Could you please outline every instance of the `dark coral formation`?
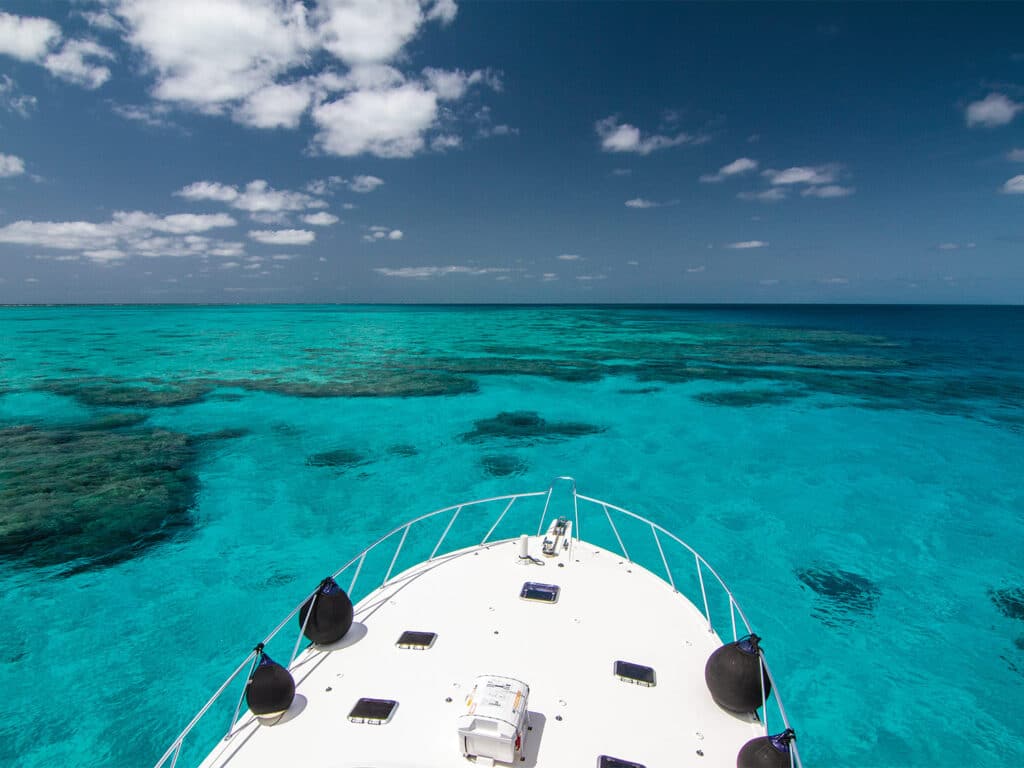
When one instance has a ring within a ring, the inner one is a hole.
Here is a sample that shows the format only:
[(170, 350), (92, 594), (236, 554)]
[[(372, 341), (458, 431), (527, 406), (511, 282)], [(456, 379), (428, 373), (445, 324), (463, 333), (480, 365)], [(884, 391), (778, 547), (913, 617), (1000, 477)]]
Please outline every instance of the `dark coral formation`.
[(280, 377), (225, 381), (216, 382), (221, 386), (307, 398), (348, 397), (420, 397), (458, 395), (477, 391), (478, 385), (473, 379), (444, 372), (382, 369), (376, 370), (353, 369), (337, 371), (338, 377), (321, 380), (288, 379)]
[(397, 456), (408, 457), (416, 456), (419, 452), (416, 446), (408, 444), (396, 444), (389, 446), (387, 450), (389, 454)]
[(190, 381), (175, 383), (124, 383), (111, 380), (64, 379), (47, 381), (38, 388), (57, 394), (72, 397), (83, 404), (92, 406), (152, 408), (181, 406), (200, 402), (213, 389), (213, 385), (199, 381)]
[(487, 455), (481, 458), (481, 463), (486, 473), (491, 476), (497, 477), (518, 476), (524, 474), (528, 469), (528, 464), (522, 459), (513, 455)]
[(517, 411), (515, 412), (502, 412), (492, 418), (475, 421), (473, 430), (462, 435), (463, 440), (473, 442), (497, 438), (502, 438), (528, 442), (542, 440), (551, 440), (564, 439), (603, 432), (603, 427), (577, 422), (550, 422), (542, 418), (538, 413), (529, 411)]
[(25, 426), (0, 429), (0, 555), (39, 565), (53, 565), (78, 561), (78, 568), (119, 561), (188, 524), (197, 489), (197, 480), (192, 470), (197, 450), (188, 436), (164, 430), (123, 431), (88, 425), (55, 429), (42, 429)]
[(367, 463), (367, 456), (357, 451), (345, 448), (340, 448), (311, 455), (307, 458), (306, 465), (314, 467), (327, 467), (342, 471)]
[(989, 590), (989, 597), (1000, 612), (1005, 616), (1012, 619), (1024, 620), (1024, 588), (1005, 588)]
[(695, 399), (703, 403), (720, 406), (737, 407), (750, 407), (766, 405), (781, 405), (806, 396), (806, 392), (794, 389), (781, 390), (777, 389), (743, 389), (739, 390), (720, 390), (702, 393), (695, 395)]
[(817, 594), (821, 601), (812, 613), (824, 623), (833, 626), (842, 623), (847, 623), (852, 619), (851, 614), (867, 615), (872, 613), (877, 605), (881, 592), (877, 584), (865, 576), (841, 569), (833, 565), (819, 564), (810, 567), (797, 569), (796, 574), (799, 580)]

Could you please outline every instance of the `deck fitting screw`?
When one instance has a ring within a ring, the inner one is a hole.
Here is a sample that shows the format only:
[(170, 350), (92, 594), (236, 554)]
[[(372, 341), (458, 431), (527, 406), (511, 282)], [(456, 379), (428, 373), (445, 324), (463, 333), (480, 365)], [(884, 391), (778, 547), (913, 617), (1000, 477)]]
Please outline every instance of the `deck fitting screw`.
[(556, 715), (555, 717), (556, 721), (562, 721), (562, 719), (563, 719), (561, 715)]
[(559, 564), (558, 562), (558, 567), (562, 568), (566, 567), (563, 565), (565, 564), (560, 562)]
[(325, 691), (329, 692), (332, 691), (332, 687), (331, 686), (327, 686), (329, 687), (326, 687)]
[(696, 752), (697, 755), (703, 757), (704, 755), (703, 751), (701, 749), (697, 749)]
[(445, 701), (448, 703), (451, 703), (452, 701), (452, 697), (446, 697)]
[(494, 635), (498, 635), (499, 633), (499, 631), (498, 630), (494, 630), (493, 633)]

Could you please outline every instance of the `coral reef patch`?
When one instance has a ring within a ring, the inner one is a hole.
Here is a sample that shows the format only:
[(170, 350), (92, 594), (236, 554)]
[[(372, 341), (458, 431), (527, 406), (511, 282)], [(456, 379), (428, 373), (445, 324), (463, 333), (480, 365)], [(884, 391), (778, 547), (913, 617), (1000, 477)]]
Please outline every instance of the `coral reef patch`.
[(829, 564), (817, 564), (810, 567), (797, 569), (796, 576), (806, 587), (811, 589), (819, 597), (819, 602), (812, 614), (824, 623), (833, 626), (843, 623), (849, 623), (853, 618), (851, 614), (869, 615), (873, 612), (881, 595), (881, 591), (877, 584), (867, 577)]
[(557, 440), (604, 432), (604, 427), (578, 422), (550, 422), (541, 417), (538, 413), (530, 411), (517, 411), (515, 412), (501, 412), (494, 417), (475, 421), (473, 430), (462, 435), (461, 440), (472, 442), (500, 438), (521, 441)]
[(306, 461), (307, 466), (332, 468), (341, 471), (365, 464), (368, 460), (365, 455), (357, 451), (345, 448), (340, 448), (310, 455)]
[(989, 596), (996, 608), (1005, 616), (1012, 619), (1024, 620), (1024, 588), (1005, 588), (989, 590)]
[(486, 474), (496, 477), (518, 476), (524, 474), (528, 469), (528, 464), (522, 459), (513, 455), (484, 455), (481, 460), (481, 464)]
[(807, 396), (806, 392), (796, 389), (760, 389), (723, 390), (700, 393), (694, 396), (697, 401), (711, 405), (735, 407), (750, 407), (766, 405), (779, 405)]
[(76, 568), (113, 563), (131, 557), (142, 548), (188, 525), (199, 482), (192, 470), (198, 449), (187, 435), (164, 430), (119, 431), (109, 426), (122, 427), (134, 422), (108, 417), (106, 426), (102, 422), (56, 429), (19, 426), (0, 429), (0, 557), (12, 558), (36, 565), (53, 565), (77, 562)]

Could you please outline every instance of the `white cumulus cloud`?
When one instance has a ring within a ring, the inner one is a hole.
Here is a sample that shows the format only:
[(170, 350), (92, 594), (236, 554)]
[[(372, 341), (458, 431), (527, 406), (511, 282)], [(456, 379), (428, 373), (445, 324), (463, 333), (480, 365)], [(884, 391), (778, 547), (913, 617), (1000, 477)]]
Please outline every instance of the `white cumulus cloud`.
[(336, 216), (327, 212), (323, 211), (303, 216), (301, 220), (310, 225), (317, 226), (329, 226), (338, 222), (339, 218)]
[(107, 263), (135, 256), (153, 257), (164, 256), (236, 256), (243, 252), (241, 244), (212, 238), (199, 234), (214, 229), (234, 226), (237, 222), (228, 214), (174, 214), (165, 216), (141, 211), (116, 211), (108, 222), (69, 221), (63, 222), (19, 220), (0, 228), (0, 243), (79, 252), (91, 261)]
[(4, 154), (0, 153), (0, 178), (17, 176), (23, 174), (25, 170), (24, 165), (24, 161), (18, 156)]
[(388, 240), (395, 241), (403, 239), (404, 233), (400, 230), (378, 225), (375, 225), (368, 228), (367, 234), (363, 235), (363, 240), (367, 242), (377, 242), (383, 240)]
[(389, 158), (410, 157), (423, 149), (425, 145), (424, 135), (434, 124), (438, 116), (437, 94), (417, 84), (409, 83), (398, 87), (382, 90), (354, 91), (337, 100), (320, 104), (313, 109), (313, 119), (319, 129), (315, 141), (325, 153), (342, 156), (352, 156), (367, 153)]
[(0, 11), (0, 54), (5, 54), (26, 62), (39, 62), (62, 37), (62, 33), (58, 24), (48, 18), (36, 17), (24, 17)]
[(54, 76), (90, 89), (96, 89), (108, 80), (111, 75), (110, 68), (98, 62), (114, 60), (115, 56), (111, 50), (91, 40), (69, 40), (57, 51), (46, 56), (42, 64)]
[(966, 124), (970, 127), (976, 126), (995, 127), (1005, 125), (1011, 122), (1015, 117), (1017, 113), (1024, 109), (1024, 105), (1016, 102), (1001, 93), (990, 93), (983, 99), (970, 103), (967, 107), (965, 113)]

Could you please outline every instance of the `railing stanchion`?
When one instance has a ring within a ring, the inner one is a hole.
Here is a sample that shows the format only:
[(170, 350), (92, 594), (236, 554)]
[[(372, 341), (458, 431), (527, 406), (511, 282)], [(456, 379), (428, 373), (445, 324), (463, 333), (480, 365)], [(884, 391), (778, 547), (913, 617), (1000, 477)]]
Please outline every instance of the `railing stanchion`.
[(766, 737), (769, 733), (768, 724), (768, 711), (765, 693), (764, 682), (764, 678), (765, 668), (762, 651), (758, 647), (759, 669), (759, 680), (761, 688), (762, 710), (763, 723)]
[(735, 602), (732, 594), (730, 592), (729, 595), (730, 613), (732, 628), (733, 643), (738, 640), (736, 624), (735, 607)]
[(492, 534), (498, 526), (515, 501), (517, 497), (512, 497), (498, 518), (488, 531), (481, 542), (481, 545), (486, 544)]
[(622, 551), (627, 561), (632, 564), (630, 557), (621, 537), (613, 521), (606, 504), (602, 504), (605, 514)]
[(552, 486), (548, 489), (537, 532), (537, 535), (540, 536), (543, 530), (543, 525), (546, 518), (549, 505), (553, 490), (553, 483)]
[(462, 509), (461, 505), (456, 508), (456, 509), (448, 524), (434, 548), (430, 556), (429, 560), (433, 560), (437, 552), (447, 535)]
[(359, 576), (367, 554), (369, 550), (365, 550), (360, 557), (354, 574), (349, 586), (348, 593), (350, 597), (354, 594), (354, 589)]
[(702, 565), (700, 556), (695, 553), (695, 559), (705, 611), (705, 616), (708, 622), (709, 631), (714, 631), (711, 623), (707, 596), (702, 571)]
[(391, 561), (385, 576), (382, 582), (382, 586), (387, 583), (390, 577), (396, 563), (405, 541), (411, 525), (406, 525), (403, 530), (402, 536)]
[(171, 768), (175, 768), (183, 743), (183, 741), (180, 742), (179, 741), (175, 750), (171, 763)]
[(228, 736), (234, 728), (238, 720), (242, 703), (244, 699), (248, 682), (251, 678), (259, 661), (259, 652), (254, 650), (255, 657), (249, 672), (235, 708), (231, 723), (228, 730)]
[(651, 524), (651, 529), (653, 534), (671, 586), (674, 591), (678, 592), (674, 583), (674, 579), (669, 568), (656, 528), (653, 522)]
[(305, 618), (302, 622), (294, 648), (286, 668), (290, 668), (296, 657), (303, 636), (304, 636), (309, 620), (313, 613), (317, 599), (320, 593), (319, 587), (310, 600), (310, 605)]

